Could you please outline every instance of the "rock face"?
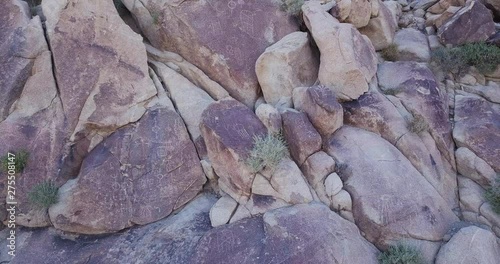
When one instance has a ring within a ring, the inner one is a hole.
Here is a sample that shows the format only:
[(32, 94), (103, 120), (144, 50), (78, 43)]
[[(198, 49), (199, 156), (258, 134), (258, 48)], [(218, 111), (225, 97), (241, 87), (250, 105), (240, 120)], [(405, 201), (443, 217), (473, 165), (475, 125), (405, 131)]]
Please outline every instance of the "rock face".
[(453, 132), (454, 139), (459, 147), (467, 147), (479, 157), (488, 163), (496, 172), (500, 172), (500, 128), (497, 123), (500, 122), (500, 106), (489, 102), (477, 96), (471, 95), (470, 96), (456, 95), (455, 106), (455, 126)]
[(91, 145), (95, 145), (103, 137), (94, 135), (99, 132), (103, 135), (111, 133), (119, 127), (138, 120), (145, 112), (145, 103), (157, 93), (148, 73), (146, 52), (141, 36), (133, 32), (121, 19), (111, 1), (101, 1), (97, 0), (83, 1), (67, 0), (63, 1), (53, 0), (47, 0), (42, 2), (42, 8), (47, 19), (46, 26), (54, 61), (55, 74), (65, 115), (68, 121), (68, 129), (74, 141), (86, 136), (90, 139), (95, 138)]
[[(266, 48), (291, 32), (297, 31), (298, 27), (291, 17), (282, 12), (277, 4), (270, 0), (262, 1), (239, 1), (227, 3), (218, 1), (166, 1), (161, 0), (145, 1), (125, 0), (124, 3), (137, 20), (145, 35), (155, 47), (175, 52), (204, 71), (210, 78), (219, 83), (235, 98), (248, 106), (252, 106), (257, 98), (259, 89), (254, 67), (256, 61)], [(170, 25), (180, 25), (174, 27)]]
[(306, 159), (312, 154), (320, 150), (322, 141), (321, 136), (315, 129), (309, 120), (306, 114), (299, 112), (290, 109), (282, 113), (283, 127), (284, 135), (289, 147), (291, 156), (292, 156), (299, 166), (303, 164)]
[(367, 37), (362, 35), (350, 24), (340, 23), (322, 8), (319, 1), (308, 1), (302, 7), (305, 22), (315, 41), (321, 53), (320, 57), (319, 80), (321, 84), (328, 86), (334, 91), (337, 97), (343, 100), (353, 100), (357, 98), (368, 90), (368, 84), (376, 72), (377, 60), (375, 50)]
[(473, 42), (478, 42), (487, 40), (492, 35), (495, 33), (495, 26), (491, 12), (479, 1), (473, 0), (467, 3), (465, 7), (464, 7), (456, 13), (445, 23), (438, 29), (438, 36), (443, 44), (451, 44), (456, 45)]
[(288, 35), (273, 45), (267, 48), (265, 52), (257, 59), (255, 70), (266, 102), (274, 106), (292, 107), (292, 90), (297, 87), (310, 86), (317, 80), (319, 64), (319, 59), (310, 46), (308, 35), (306, 32), (295, 32)]
[(431, 241), (440, 241), (452, 223), (458, 219), (444, 200), (396, 148), (377, 135), (360, 129), (344, 126), (331, 137), (326, 146), (328, 154), (332, 155), (339, 163), (343, 164), (343, 168), (339, 173), (344, 182), (344, 188), (351, 194), (353, 201), (353, 214), (358, 227), (365, 233), (365, 237), (371, 242), (380, 247), (385, 247), (392, 241), (410, 237), (425, 245)]
[(436, 258), (436, 264), (457, 263), (471, 263), (492, 264), (497, 263), (500, 258), (500, 244), (494, 234), (484, 229), (473, 226), (463, 228), (454, 235), (449, 242), (442, 246)]
[(296, 109), (305, 112), (313, 125), (321, 135), (330, 135), (343, 125), (343, 108), (337, 101), (335, 94), (331, 90), (326, 87), (320, 86), (307, 87), (302, 87), (295, 89), (293, 93), (293, 101)]
[(372, 14), (372, 2), (376, 2), (376, 0), (341, 0), (337, 2), (337, 6), (334, 8), (338, 9), (339, 19), (343, 22), (353, 24), (356, 28), (360, 28), (366, 26), (369, 22), (370, 18)]
[(68, 181), (60, 190), (60, 202), (49, 209), (52, 222), (56, 228), (67, 231), (86, 234), (94, 234), (115, 232), (135, 224), (143, 225), (163, 218), (189, 201), (198, 194), (206, 180), (197, 156), (195, 148), (179, 115), (173, 110), (158, 106), (148, 110), (138, 123), (124, 127), (111, 135), (95, 148), (84, 161), (78, 179)]
[(219, 184), (220, 188), (238, 202), (245, 202), (249, 197), (254, 175), (246, 165), (245, 161), (248, 157), (253, 145), (254, 136), (262, 136), (266, 135), (266, 128), (252, 111), (244, 105), (233, 99), (219, 101), (209, 106), (203, 113), (200, 127), (207, 149), (209, 158), (215, 171), (219, 177)]
[(377, 263), (376, 255), (378, 250), (371, 245), (359, 234), (359, 230), (351, 223), (343, 219), (323, 205), (317, 204), (304, 205), (304, 204), (275, 210), (267, 213), (260, 217), (245, 219), (221, 228), (212, 229), (200, 240), (191, 263), (297, 263), (330, 263), (334, 261), (341, 262), (348, 259), (350, 263)]
[(462, 175), (473, 180), (477, 183), (486, 188), (492, 184), (495, 180), (496, 174), (490, 165), (489, 165), (482, 159), (477, 156), (471, 151), (467, 147), (462, 147), (457, 149), (456, 153), (457, 167), (457, 171)]
[(378, 16), (371, 18), (369, 22), (366, 26), (359, 29), (360, 33), (366, 35), (370, 40), (377, 51), (387, 48), (393, 41), (394, 36), (397, 28), (397, 23), (395, 23), (395, 18), (387, 6), (383, 3), (379, 3), (379, 9)]
[(401, 30), (396, 33), (394, 40), (394, 44), (397, 45), (398, 53), (398, 60), (407, 61), (412, 61), (425, 62), (430, 59), (430, 49), (428, 43), (427, 37), (422, 33), (415, 29), (410, 28), (406, 28)]

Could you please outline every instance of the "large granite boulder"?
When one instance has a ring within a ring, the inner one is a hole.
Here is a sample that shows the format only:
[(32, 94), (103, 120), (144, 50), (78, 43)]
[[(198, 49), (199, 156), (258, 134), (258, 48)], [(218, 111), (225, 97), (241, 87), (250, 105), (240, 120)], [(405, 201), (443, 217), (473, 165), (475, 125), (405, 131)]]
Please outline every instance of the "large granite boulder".
[(480, 158), (487, 162), (496, 172), (500, 172), (500, 128), (498, 124), (500, 121), (500, 105), (489, 102), (481, 97), (470, 94), (468, 95), (457, 95), (455, 98), (455, 114), (454, 118), (455, 124), (453, 132), (453, 136), (456, 142), (459, 147), (466, 147), (476, 154)]
[[(387, 48), (391, 44), (392, 44), (397, 27), (397, 23), (395, 22), (395, 18), (387, 6), (380, 1), (379, 8), (378, 16), (374, 17), (370, 19), (368, 25), (359, 29), (360, 33), (366, 35), (370, 40), (376, 51), (381, 50)], [(371, 0), (375, 2), (380, 0)]]
[(267, 48), (263, 54), (257, 59), (255, 70), (266, 102), (274, 106), (292, 107), (292, 92), (294, 88), (299, 87), (312, 85), (317, 80), (319, 64), (319, 59), (313, 50), (310, 44), (307, 32), (295, 32), (286, 36), (278, 42)]
[(458, 219), (446, 202), (439, 194), (420, 174), (412, 165), (396, 148), (376, 134), (352, 127), (344, 126), (329, 139), (326, 146), (326, 151), (336, 159), (338, 163), (343, 164), (339, 174), (343, 179), (344, 187), (352, 197), (353, 202), (352, 209), (355, 221), (368, 240), (379, 247), (384, 248), (393, 242), (403, 239), (407, 239), (415, 243), (432, 247), (436, 247), (436, 242), (440, 241), (453, 222), (458, 221)]
[(430, 49), (426, 35), (419, 31), (415, 29), (411, 28), (406, 28), (401, 30), (396, 33), (394, 39), (394, 43), (397, 47), (398, 55), (398, 60), (403, 61), (413, 61), (424, 62), (429, 61), (430, 57)]
[(96, 145), (102, 138), (118, 128), (138, 120), (146, 111), (145, 103), (156, 94), (156, 90), (149, 76), (148, 71), (146, 51), (141, 36), (132, 31), (130, 27), (123, 22), (111, 1), (43, 0), (42, 5), (43, 11), (47, 19), (46, 24), (48, 38), (53, 55), (55, 75), (64, 111), (68, 124), (68, 131), (73, 142), (85, 137), (92, 141), (88, 149)]
[(495, 33), (495, 26), (492, 14), (479, 0), (470, 0), (463, 8), (457, 12), (445, 23), (438, 29), (438, 35), (442, 44), (449, 44), (458, 45), (466, 43), (485, 41), (492, 35)]
[(377, 2), (379, 0), (340, 0), (336, 2), (336, 6), (334, 7), (334, 11), (338, 19), (343, 22), (352, 24), (357, 28), (361, 28), (365, 26), (369, 23), (370, 17), (372, 16), (373, 2)]
[(475, 226), (471, 226), (460, 229), (446, 244), (441, 247), (436, 259), (436, 264), (460, 263), (481, 264), (496, 264), (500, 258), (500, 243), (495, 235), (491, 232)]
[(372, 79), (376, 72), (377, 59), (375, 51), (369, 39), (365, 36), (359, 33), (353, 25), (345, 23), (341, 23), (324, 10), (319, 1), (308, 1), (302, 7), (305, 22), (320, 51), (320, 66), (318, 79), (322, 85), (329, 86), (335, 93), (337, 97), (343, 100), (354, 100), (364, 93), (368, 91), (368, 84)]
[(290, 207), (283, 208), (268, 212), (262, 216), (244, 219), (229, 225), (213, 229), (205, 234), (198, 243), (195, 254), (189, 263), (323, 263), (342, 262), (347, 261), (354, 264), (364, 264), (377, 263), (377, 249), (363, 238), (354, 224), (343, 219), (323, 205), (319, 204), (303, 204)]
[(280, 9), (279, 4), (271, 0), (259, 1), (182, 1), (172, 0), (168, 1), (158, 0), (143, 1), (125, 0), (123, 2), (136, 19), (145, 35), (155, 47), (175, 52), (204, 71), (210, 78), (219, 83), (235, 98), (249, 107), (253, 105), (258, 96), (259, 88), (254, 68), (257, 58), (263, 53), (266, 48), (291, 32), (298, 31), (298, 26), (293, 19)]
[(206, 180), (194, 146), (180, 116), (170, 107), (158, 105), (153, 107), (135, 124), (120, 129), (107, 138), (92, 151), (84, 160), (80, 173), (76, 179), (69, 181), (59, 189), (59, 202), (49, 209), (51, 221), (56, 228), (67, 231), (86, 234), (95, 234), (116, 232), (136, 224), (143, 225), (162, 219), (188, 202), (198, 194)]
[(244, 203), (250, 196), (252, 183), (255, 175), (245, 162), (252, 150), (255, 136), (266, 136), (267, 130), (251, 109), (233, 99), (228, 99), (215, 102), (211, 105), (203, 112), (202, 119), (200, 126), (201, 132), (205, 142), (209, 158), (215, 171), (219, 177), (219, 185), (221, 189), (232, 197), (236, 201)]

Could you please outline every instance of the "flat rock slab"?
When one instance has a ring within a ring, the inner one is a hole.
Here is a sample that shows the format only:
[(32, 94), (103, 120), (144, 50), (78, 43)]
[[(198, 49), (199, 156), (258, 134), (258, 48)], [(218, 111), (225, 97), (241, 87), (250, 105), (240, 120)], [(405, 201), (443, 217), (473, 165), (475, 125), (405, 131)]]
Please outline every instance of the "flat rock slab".
[(440, 241), (453, 222), (458, 221), (458, 219), (446, 202), (437, 192), (418, 172), (411, 164), (396, 148), (376, 134), (352, 127), (344, 126), (331, 137), (325, 147), (328, 153), (336, 159), (342, 168), (338, 173), (343, 180), (345, 190), (349, 192), (353, 201), (352, 210), (356, 224), (364, 232), (367, 239), (379, 247), (385, 247), (393, 241), (408, 238), (426, 243), (430, 241)]
[(279, 4), (272, 0), (256, 1), (171, 1), (157, 0), (145, 1), (125, 0), (124, 3), (137, 20), (145, 35), (155, 47), (175, 52), (204, 71), (210, 78), (219, 83), (228, 91), (231, 96), (248, 106), (253, 106), (258, 96), (259, 88), (255, 70), (255, 64), (258, 58), (266, 48), (288, 34), (299, 29), (293, 18), (280, 10)]
[(496, 172), (500, 172), (500, 128), (498, 124), (500, 123), (500, 105), (489, 102), (478, 96), (471, 95), (467, 96), (457, 95), (455, 103), (455, 126), (453, 132), (454, 139), (459, 147), (467, 147), (479, 157), (488, 163)]
[(49, 209), (52, 222), (56, 228), (67, 231), (86, 234), (94, 234), (115, 232), (136, 224), (144, 225), (162, 219), (188, 202), (198, 194), (206, 180), (195, 149), (181, 118), (175, 111), (157, 107), (149, 110), (137, 124), (127, 126), (114, 133), (97, 146), (85, 159), (77, 179), (68, 181), (60, 190), (60, 202)]

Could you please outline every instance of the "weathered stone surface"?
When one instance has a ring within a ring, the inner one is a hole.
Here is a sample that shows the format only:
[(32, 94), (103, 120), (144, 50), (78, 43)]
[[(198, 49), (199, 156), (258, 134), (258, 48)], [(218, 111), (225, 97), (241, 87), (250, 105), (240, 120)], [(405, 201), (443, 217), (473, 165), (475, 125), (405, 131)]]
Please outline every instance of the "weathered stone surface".
[(456, 142), (459, 147), (466, 147), (476, 154), (480, 158), (487, 162), (496, 172), (500, 172), (500, 128), (497, 123), (500, 122), (500, 105), (491, 103), (480, 97), (472, 95), (467, 96), (457, 95), (455, 99), (455, 126), (453, 132), (453, 136)]
[(331, 197), (336, 195), (342, 190), (343, 184), (340, 178), (337, 173), (333, 173), (329, 175), (326, 178), (324, 183), (325, 185), (326, 194)]
[(410, 6), (414, 7), (412, 8), (415, 9), (421, 9), (425, 10), (436, 3), (439, 0), (416, 0), (418, 1), (413, 1)]
[(282, 126), (282, 122), (281, 115), (278, 110), (271, 105), (267, 104), (262, 104), (257, 107), (255, 112), (260, 121), (265, 125), (268, 131), (268, 133), (279, 133), (281, 130)]
[(484, 3), (486, 7), (488, 7), (492, 12), (493, 10), (493, 14), (496, 18), (500, 17), (500, 1), (496, 0), (486, 0), (482, 3)]
[(496, 31), (491, 12), (479, 1), (473, 0), (467, 3), (466, 6), (457, 12), (445, 23), (438, 29), (438, 35), (442, 43), (456, 45), (473, 42), (478, 42), (487, 40)]
[(340, 16), (339, 17), (342, 22), (353, 24), (356, 28), (360, 28), (366, 26), (369, 22), (372, 12), (372, 2), (377, 0), (341, 0), (337, 2)]
[(323, 151), (320, 151), (315, 153), (308, 157), (301, 167), (301, 169), (310, 186), (314, 189), (320, 201), (329, 206), (330, 201), (327, 195), (325, 186), (324, 182), (326, 177), (335, 170), (335, 161), (333, 158)]
[(201, 135), (199, 127), (200, 127), (201, 117), (204, 110), (211, 104), (216, 101), (212, 98), (203, 90), (192, 83), (187, 79), (172, 69), (166, 66), (165, 64), (157, 62), (153, 62), (154, 67), (163, 84), (176, 108), (185, 123), (193, 141), (197, 140)]
[[(343, 100), (354, 100), (368, 90), (368, 84), (376, 73), (377, 58), (375, 51), (368, 38), (359, 33), (352, 25), (344, 23), (340, 23), (323, 9), (318, 1), (308, 1), (302, 7), (305, 22), (315, 41), (321, 53), (320, 59), (319, 80), (321, 84), (328, 86), (334, 91), (337, 97)], [(369, 5), (369, 1), (365, 2)]]
[(500, 258), (500, 244), (497, 240), (497, 237), (491, 232), (481, 228), (473, 226), (462, 228), (462, 229), (452, 237), (450, 241), (441, 247), (436, 259), (436, 264), (459, 263), (496, 264)]
[(323, 86), (314, 86), (309, 88), (303, 87), (296, 88), (293, 92), (293, 101), (296, 109), (305, 112), (313, 125), (322, 136), (330, 135), (343, 125), (343, 108), (337, 101), (335, 94), (329, 89)]
[(223, 196), (218, 200), (210, 210), (210, 219), (212, 227), (216, 227), (228, 223), (232, 215), (236, 209), (238, 205), (238, 204), (235, 200), (228, 196)]
[(145, 103), (157, 93), (148, 73), (146, 52), (141, 36), (133, 32), (121, 19), (111, 1), (102, 1), (96, 0), (84, 1), (66, 0), (62, 1), (54, 0), (42, 1), (43, 11), (47, 18), (46, 24), (48, 37), (53, 55), (56, 78), (64, 111), (68, 122), (68, 128), (73, 140), (78, 140), (86, 135), (89, 139), (95, 138), (90, 148), (103, 138), (94, 134), (98, 132), (102, 135), (106, 135), (127, 124), (138, 120), (146, 112)]
[(457, 170), (460, 174), (475, 181), (477, 183), (484, 187), (488, 187), (492, 182), (493, 184), (496, 174), (493, 168), (467, 148), (462, 147), (456, 150)]
[(498, 83), (489, 81), (487, 86), (479, 85), (470, 86), (468, 85), (461, 85), (462, 88), (463, 86), (463, 90), (469, 93), (477, 94), (478, 95), (482, 97), (491, 102), (495, 103), (500, 104), (500, 86)]
[(254, 68), (257, 58), (263, 53), (266, 48), (288, 34), (298, 30), (298, 25), (294, 22), (292, 17), (281, 11), (277, 3), (269, 0), (263, 1), (239, 1), (233, 2), (209, 1), (167, 1), (159, 0), (145, 1), (125, 0), (124, 3), (135, 17), (145, 35), (155, 47), (175, 52), (204, 71), (210, 78), (220, 84), (235, 98), (249, 107), (253, 105), (259, 92), (258, 83)]
[[(408, 131), (408, 122), (405, 115), (389, 100), (379, 93), (372, 91), (362, 96), (359, 100), (343, 104), (346, 111), (345, 118), (346, 124), (364, 129), (378, 134), (399, 149), (412, 164), (422, 175), (440, 194), (452, 207), (457, 206), (457, 193), (456, 174), (453, 168), (454, 164), (450, 164), (446, 156), (439, 151), (435, 142), (427, 136), (420, 136)], [(400, 96), (401, 90), (396, 90), (396, 96)], [(422, 101), (423, 105), (427, 105), (430, 101)]]
[[(11, 261), (11, 256), (4, 254), (0, 254), (0, 261), (10, 261), (17, 264), (34, 263), (46, 264), (53, 263), (107, 263), (111, 264), (130, 263), (191, 263), (190, 258), (195, 252), (195, 248), (199, 240), (211, 227), (208, 213), (212, 205), (216, 202), (216, 197), (205, 194), (190, 203), (177, 214), (149, 225), (132, 228), (119, 233), (106, 236), (81, 236), (67, 239), (54, 229), (22, 229), (16, 230), (17, 240), (16, 256)], [(2, 239), (1, 244), (2, 248), (6, 248), (7, 239)]]
[(456, 13), (461, 9), (461, 7), (451, 6), (450, 6), (441, 14), (432, 21), (431, 25), (433, 24), (437, 28), (439, 28), (445, 23)]
[[(393, 41), (396, 29), (397, 29), (397, 24), (393, 15), (387, 6), (380, 2), (379, 7), (379, 11), (377, 16), (371, 18), (367, 26), (363, 27), (359, 29), (360, 33), (366, 35), (370, 40), (376, 51), (381, 50), (387, 48)], [(378, 0), (372, 0), (372, 2), (378, 2)]]
[(464, 6), (466, 1), (464, 0), (439, 0), (439, 1), (426, 10), (429, 12), (435, 14), (440, 14), (442, 13), (451, 6)]
[(327, 152), (343, 165), (343, 169), (339, 173), (344, 181), (344, 187), (352, 197), (354, 218), (359, 228), (364, 232), (367, 239), (379, 247), (385, 247), (392, 241), (407, 237), (424, 244), (440, 240), (453, 222), (458, 220), (447, 203), (418, 172), (411, 164), (396, 148), (376, 134), (352, 127), (344, 126), (331, 137), (326, 146)]
[(325, 263), (330, 263), (334, 260), (340, 262), (347, 260), (351, 263), (378, 263), (376, 258), (378, 250), (366, 241), (360, 234), (355, 225), (343, 219), (323, 205), (319, 204), (306, 204), (279, 209), (266, 213), (261, 217), (256, 217), (242, 220), (226, 226), (213, 229), (201, 238), (191, 263)]
[(292, 109), (287, 109), (282, 113), (283, 127), (284, 135), (289, 147), (291, 155), (300, 167), (310, 155), (320, 150), (322, 142), (321, 136), (312, 125), (305, 113), (298, 112)]
[(278, 42), (267, 48), (263, 54), (258, 58), (255, 68), (256, 74), (266, 102), (274, 106), (292, 107), (292, 92), (294, 88), (313, 85), (318, 76), (319, 60), (318, 54), (315, 54), (310, 46), (308, 34), (305, 32), (295, 32), (286, 36)]
[(220, 188), (238, 202), (243, 202), (249, 198), (254, 175), (246, 165), (245, 161), (253, 147), (253, 140), (254, 136), (266, 136), (266, 128), (249, 108), (233, 99), (219, 101), (209, 106), (203, 113), (200, 127), (202, 135), (206, 144), (209, 158), (215, 171), (219, 177), (219, 184)]
[(206, 180), (197, 156), (195, 148), (179, 115), (171, 109), (158, 106), (149, 109), (139, 122), (120, 129), (107, 138), (100, 144), (85, 158), (78, 178), (68, 181), (59, 191), (60, 201), (49, 209), (51, 220), (56, 228), (77, 233), (94, 234), (115, 232), (136, 224), (143, 225), (162, 219), (188, 202), (198, 194)]
[(407, 28), (401, 30), (397, 32), (394, 38), (394, 44), (397, 45), (398, 53), (398, 60), (405, 61), (414, 61), (425, 62), (430, 59), (430, 51), (426, 35), (417, 30), (412, 28)]

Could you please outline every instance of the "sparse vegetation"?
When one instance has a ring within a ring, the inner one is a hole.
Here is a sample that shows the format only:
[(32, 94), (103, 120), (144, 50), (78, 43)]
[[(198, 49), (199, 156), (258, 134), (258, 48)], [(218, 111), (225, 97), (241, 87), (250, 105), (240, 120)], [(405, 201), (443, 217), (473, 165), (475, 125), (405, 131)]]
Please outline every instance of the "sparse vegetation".
[(394, 96), (399, 93), (399, 89), (387, 89), (383, 92), (385, 93), (383, 94), (390, 95)]
[(281, 9), (291, 15), (296, 17), (300, 17), (301, 13), (302, 13), (301, 8), (304, 3), (304, 0), (281, 0)]
[(412, 247), (403, 244), (394, 245), (389, 247), (387, 251), (383, 252), (378, 256), (378, 260), (380, 264), (422, 264), (423, 260), (420, 252), (416, 249)]
[(24, 169), (26, 167), (29, 156), (28, 152), (24, 150), (22, 150), (18, 152), (10, 152), (16, 155), (12, 158), (8, 158), (10, 156), (6, 155), (1, 158), (1, 167), (4, 172), (7, 172), (9, 169), (9, 163), (11, 163), (11, 161), (14, 161), (15, 171), (17, 173), (21, 173)]
[(384, 60), (389, 61), (395, 61), (397, 60), (399, 55), (398, 50), (398, 48), (396, 44), (390, 44), (387, 48), (381, 51), (381, 55)]
[(150, 13), (153, 21), (153, 24), (158, 25), (160, 24), (160, 12), (156, 11), (153, 11)]
[(500, 176), (497, 176), (497, 177), (494, 183), (493, 181), (491, 188), (490, 186), (485, 193), (485, 198), (490, 204), (492, 208), (495, 213), (500, 214)]
[(26, 1), (30, 7), (34, 7), (40, 5), (42, 1), (43, 0), (26, 0)]
[(407, 127), (409, 131), (413, 133), (418, 134), (422, 132), (426, 131), (429, 129), (429, 125), (423, 116), (416, 114), (413, 119), (409, 122)]
[(32, 190), (28, 194), (28, 198), (32, 206), (33, 206), (37, 209), (47, 209), (52, 205), (58, 202), (58, 198), (57, 193), (58, 193), (58, 189), (55, 184), (51, 181), (44, 181), (34, 186)]
[(466, 70), (468, 67), (473, 66), (477, 68), (482, 74), (494, 71), (500, 63), (500, 48), (495, 45), (491, 45), (484, 43), (469, 43), (453, 48), (441, 48), (432, 52), (432, 60), (446, 72), (461, 71)]
[(283, 158), (288, 154), (288, 150), (284, 139), (281, 133), (276, 134), (269, 134), (266, 136), (258, 136), (254, 137), (254, 145), (246, 162), (253, 172), (257, 172), (265, 168), (274, 169)]

